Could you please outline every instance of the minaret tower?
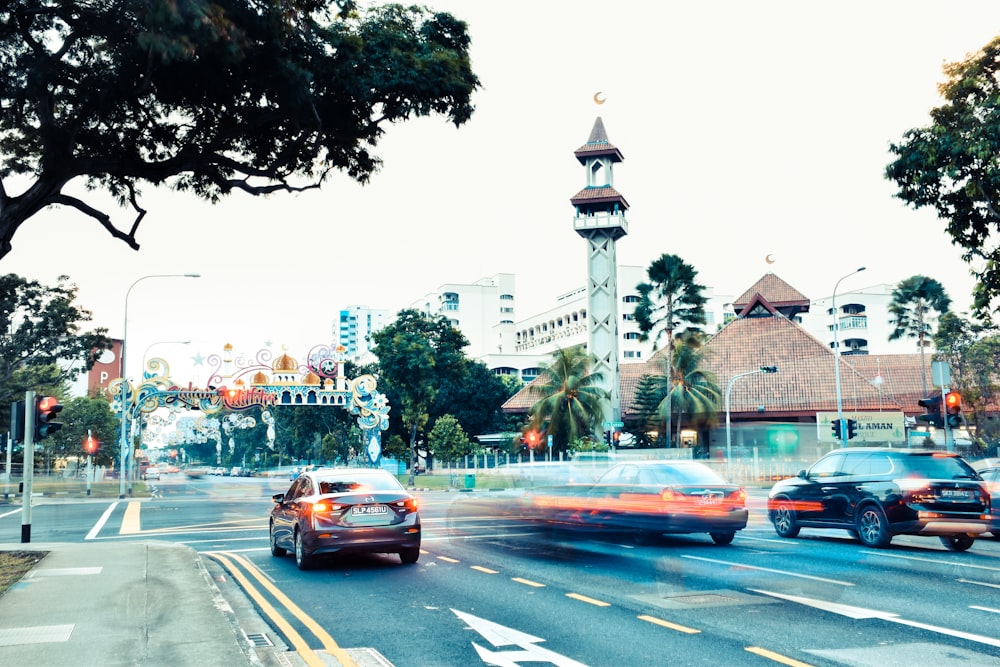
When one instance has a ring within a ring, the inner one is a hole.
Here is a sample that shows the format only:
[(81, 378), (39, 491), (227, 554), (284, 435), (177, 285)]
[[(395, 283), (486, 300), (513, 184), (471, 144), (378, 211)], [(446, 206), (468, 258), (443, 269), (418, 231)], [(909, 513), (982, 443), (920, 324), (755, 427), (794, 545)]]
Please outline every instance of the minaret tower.
[(589, 352), (597, 357), (597, 364), (593, 371), (603, 373), (611, 398), (610, 414), (606, 415), (606, 421), (621, 421), (621, 409), (619, 358), (619, 325), (617, 279), (616, 240), (628, 234), (628, 225), (624, 215), (628, 207), (627, 200), (613, 188), (613, 164), (624, 160), (621, 152), (608, 141), (602, 119), (597, 117), (587, 143), (573, 153), (586, 170), (586, 187), (570, 199), (575, 208), (574, 230), (588, 242), (588, 310)]

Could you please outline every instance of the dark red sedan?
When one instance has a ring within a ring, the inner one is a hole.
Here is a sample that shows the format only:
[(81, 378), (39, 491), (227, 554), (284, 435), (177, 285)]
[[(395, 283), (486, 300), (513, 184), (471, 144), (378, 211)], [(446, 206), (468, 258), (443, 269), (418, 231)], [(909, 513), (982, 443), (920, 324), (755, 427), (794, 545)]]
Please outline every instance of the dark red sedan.
[(417, 562), (420, 552), (421, 528), (416, 499), (406, 491), (394, 476), (384, 470), (360, 468), (323, 468), (301, 473), (286, 493), (273, 496), (275, 504), (271, 512), (269, 532), (271, 553), (278, 558), (292, 551), (299, 569), (310, 569), (318, 556), (351, 553), (397, 553), (404, 565)]

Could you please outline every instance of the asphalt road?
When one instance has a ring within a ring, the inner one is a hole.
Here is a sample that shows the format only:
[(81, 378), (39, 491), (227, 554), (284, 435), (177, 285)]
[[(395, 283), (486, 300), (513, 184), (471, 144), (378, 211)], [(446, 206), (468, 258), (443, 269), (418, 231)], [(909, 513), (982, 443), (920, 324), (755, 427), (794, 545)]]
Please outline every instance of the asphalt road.
[[(83, 499), (53, 502), (40, 499), (33, 508), (32, 537), (36, 541), (163, 540), (187, 544), (203, 554), (218, 579), (245, 590), (274, 633), (294, 647), (296, 636), (313, 647), (368, 647), (393, 665), (426, 667), (460, 665), (756, 665), (978, 665), (1000, 661), (1000, 540), (979, 539), (969, 552), (948, 552), (936, 538), (896, 537), (888, 550), (868, 550), (841, 531), (804, 531), (795, 540), (778, 539), (764, 516), (761, 495), (754, 496), (750, 524), (729, 546), (715, 546), (707, 535), (678, 536), (638, 545), (629, 535), (542, 533), (508, 515), (507, 492), (431, 492), (420, 494), (424, 552), (416, 566), (402, 566), (395, 555), (362, 556), (330, 561), (311, 571), (299, 572), (291, 557), (273, 558), (267, 548), (267, 520), (272, 494), (286, 490), (288, 480), (163, 477), (152, 500), (134, 501)], [(20, 534), (20, 512), (15, 506), (0, 507), (0, 541), (16, 542)]]

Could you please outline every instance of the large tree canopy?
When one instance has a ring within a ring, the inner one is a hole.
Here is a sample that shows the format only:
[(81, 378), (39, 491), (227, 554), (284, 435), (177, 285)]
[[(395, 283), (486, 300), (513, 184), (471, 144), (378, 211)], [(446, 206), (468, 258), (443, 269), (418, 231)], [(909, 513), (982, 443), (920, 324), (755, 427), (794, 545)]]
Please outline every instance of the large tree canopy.
[(947, 80), (938, 87), (946, 103), (931, 110), (931, 125), (907, 131), (899, 144), (892, 144), (890, 150), (897, 158), (886, 167), (886, 177), (899, 186), (896, 196), (915, 208), (930, 207), (947, 223), (947, 231), (955, 244), (964, 250), (963, 259), (972, 266), (972, 275), (978, 280), (974, 296), (974, 306), (977, 313), (984, 316), (996, 309), (993, 304), (1000, 295), (1000, 246), (997, 233), (1000, 229), (1000, 82), (1000, 37), (996, 37), (982, 49), (961, 62), (946, 65), (944, 69)]
[(13, 274), (0, 276), (0, 406), (0, 416), (12, 400), (21, 400), (26, 389), (39, 389), (41, 385), (51, 386), (70, 380), (93, 366), (102, 351), (111, 347), (104, 328), (83, 332), (81, 326), (91, 320), (91, 314), (74, 303), (77, 292), (76, 286), (67, 282), (67, 276), (61, 276), (56, 286), (49, 287)]
[[(317, 188), (331, 170), (341, 170), (363, 184), (381, 164), (372, 152), (387, 124), (437, 113), (460, 125), (472, 117), (471, 95), (480, 85), (470, 66), (467, 25), (446, 13), (392, 4), (359, 11), (353, 0), (122, 0), (118, 2), (74, 2), (51, 0), (9, 0), (0, 6), (0, 259), (11, 251), (11, 239), (20, 225), (47, 206), (65, 205), (93, 219), (113, 235), (138, 250), (137, 230), (145, 214), (139, 199), (141, 184), (167, 184), (214, 202), (235, 189), (254, 195)], [(130, 224), (118, 225), (99, 206), (64, 191), (74, 181), (109, 193), (136, 213)], [(29, 183), (20, 194), (8, 192), (15, 178)]]

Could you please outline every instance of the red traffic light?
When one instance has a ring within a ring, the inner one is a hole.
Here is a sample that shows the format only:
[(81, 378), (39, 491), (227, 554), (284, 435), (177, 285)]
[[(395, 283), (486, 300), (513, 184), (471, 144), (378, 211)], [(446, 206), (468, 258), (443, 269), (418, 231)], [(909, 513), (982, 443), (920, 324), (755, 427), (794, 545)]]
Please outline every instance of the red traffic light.
[(64, 409), (56, 397), (51, 396), (35, 397), (35, 410), (34, 439), (39, 440), (53, 434), (64, 425), (60, 422), (55, 421), (56, 415)]
[(92, 454), (96, 452), (99, 444), (97, 440), (93, 436), (88, 436), (84, 442), (84, 449), (88, 454)]
[(535, 449), (540, 441), (540, 436), (539, 431), (533, 430), (526, 431), (524, 436), (525, 444), (531, 449)]
[(961, 408), (961, 395), (956, 391), (949, 391), (945, 397), (945, 404), (950, 414), (953, 411)]

